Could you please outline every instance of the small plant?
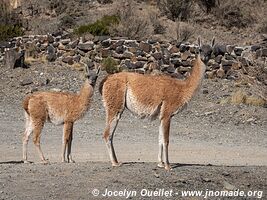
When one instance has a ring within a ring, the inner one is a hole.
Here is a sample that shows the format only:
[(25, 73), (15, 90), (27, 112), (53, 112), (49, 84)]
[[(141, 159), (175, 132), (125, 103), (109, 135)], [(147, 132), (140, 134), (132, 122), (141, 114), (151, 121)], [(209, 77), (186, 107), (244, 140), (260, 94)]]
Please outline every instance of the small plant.
[(16, 25), (0, 25), (0, 41), (3, 41), (8, 39), (9, 38), (15, 37), (23, 35), (23, 31), (21, 27)]
[(195, 31), (194, 27), (188, 23), (180, 22), (181, 21), (176, 21), (176, 37), (177, 41), (181, 42), (185, 42), (189, 39), (194, 35)]
[(266, 104), (267, 102), (262, 98), (258, 96), (252, 95), (250, 95), (245, 92), (241, 90), (239, 90), (235, 92), (228, 98), (224, 99), (221, 100), (221, 104), (229, 103), (237, 105), (244, 104), (246, 105), (259, 106), (263, 107), (267, 105)]
[(108, 58), (103, 59), (102, 64), (101, 62), (103, 69), (104, 70), (108, 73), (111, 74), (115, 73), (120, 72), (120, 69), (119, 69), (117, 61), (111, 57), (106, 57)]
[(120, 20), (118, 16), (116, 15), (112, 15), (110, 16), (105, 16), (98, 20), (94, 23), (86, 25), (83, 25), (76, 29), (75, 32), (76, 34), (81, 35), (87, 33), (91, 33), (91, 34), (96, 36), (97, 35), (110, 35), (109, 30), (110, 26), (116, 24), (118, 24)]
[(76, 22), (74, 18), (73, 17), (69, 15), (67, 15), (63, 16), (60, 20), (60, 26), (63, 27), (61, 26), (65, 27), (70, 28), (74, 26), (75, 26)]

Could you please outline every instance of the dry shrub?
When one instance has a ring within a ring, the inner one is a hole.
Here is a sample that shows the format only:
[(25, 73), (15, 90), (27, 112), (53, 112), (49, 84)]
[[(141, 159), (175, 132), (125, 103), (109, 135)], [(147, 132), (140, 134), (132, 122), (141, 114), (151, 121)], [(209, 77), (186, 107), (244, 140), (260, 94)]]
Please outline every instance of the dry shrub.
[(183, 20), (181, 21), (187, 20), (190, 16), (191, 10), (194, 3), (194, 0), (161, 0), (163, 1), (158, 1), (158, 6), (161, 11), (162, 12), (167, 16), (168, 16), (169, 19), (176, 20), (177, 18)]
[(132, 1), (131, 1), (124, 3), (119, 11), (119, 15), (120, 21), (118, 25), (113, 25), (110, 30), (111, 34), (113, 35), (127, 37), (132, 39), (136, 39), (140, 40), (145, 39), (153, 33), (153, 26), (151, 25), (149, 17), (147, 13), (142, 12), (135, 7)]
[(244, 91), (240, 90), (237, 90), (239, 91), (233, 93), (231, 97), (231, 103), (233, 104), (237, 104), (237, 105), (245, 103), (246, 99), (246, 93)]
[(251, 10), (245, 10), (248, 8), (253, 6), (246, 5), (247, 1), (238, 0), (234, 1), (230, 0), (223, 0), (225, 1), (220, 1), (220, 4), (219, 4), (217, 9), (214, 10), (214, 14), (219, 21), (221, 25), (222, 25), (228, 28), (236, 27), (239, 28), (243, 28), (247, 27), (254, 22), (254, 18), (253, 18)]
[(194, 35), (195, 31), (195, 29), (193, 25), (187, 22), (188, 23), (182, 22), (177, 20), (176, 23), (176, 37), (177, 41), (182, 42), (188, 41), (188, 39), (189, 39)]
[(47, 63), (46, 55), (42, 54), (44, 55), (42, 55), (38, 57), (26, 56), (25, 59), (24, 63), (28, 66), (29, 65), (31, 65), (35, 63)]
[(259, 25), (258, 30), (261, 34), (262, 33), (267, 34), (267, 18), (264, 18), (264, 21), (263, 19)]
[[(261, 97), (250, 94), (248, 94), (242, 90), (238, 90), (232, 94), (230, 99), (230, 103), (237, 105), (243, 104), (248, 105), (256, 106), (260, 106), (264, 107), (266, 105), (267, 101), (262, 98)], [(221, 103), (228, 102), (226, 101), (221, 101)]]
[(210, 12), (212, 8), (214, 8), (219, 5), (219, 1), (217, 0), (197, 0), (198, 5), (199, 3), (200, 8), (201, 8), (207, 13), (209, 13)]
[(151, 8), (148, 13), (149, 14), (149, 18), (154, 30), (153, 29), (155, 35), (156, 34), (164, 34), (166, 31), (166, 25), (164, 25), (160, 18), (159, 10), (157, 9), (153, 9)]

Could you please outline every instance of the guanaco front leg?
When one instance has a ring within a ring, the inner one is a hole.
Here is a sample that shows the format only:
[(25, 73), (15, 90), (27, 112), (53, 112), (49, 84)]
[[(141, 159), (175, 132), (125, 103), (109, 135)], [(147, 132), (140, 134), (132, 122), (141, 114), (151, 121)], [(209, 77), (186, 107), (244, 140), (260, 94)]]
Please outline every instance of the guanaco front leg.
[(72, 159), (71, 150), (72, 146), (73, 134), (73, 123), (72, 125), (71, 134), (70, 135), (68, 143), (67, 154), (67, 161), (69, 162), (74, 163), (76, 162)]
[(72, 137), (73, 127), (73, 123), (71, 122), (65, 122), (64, 125), (63, 132), (63, 136), (62, 141), (63, 139), (62, 150), (62, 162), (66, 162), (65, 156), (67, 147), (68, 144), (67, 158), (67, 162), (73, 162), (71, 155), (71, 149)]
[(33, 135), (33, 141), (35, 145), (40, 158), (41, 158), (42, 163), (46, 164), (48, 163), (47, 158), (46, 160), (41, 149), (40, 140), (41, 133), (44, 123), (43, 121), (37, 121), (39, 122), (34, 122)]

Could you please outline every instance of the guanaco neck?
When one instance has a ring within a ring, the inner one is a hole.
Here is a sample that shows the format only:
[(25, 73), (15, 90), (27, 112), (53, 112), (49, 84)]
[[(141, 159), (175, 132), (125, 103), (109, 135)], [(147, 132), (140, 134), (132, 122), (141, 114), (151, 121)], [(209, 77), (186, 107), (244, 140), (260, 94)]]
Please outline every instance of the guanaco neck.
[(79, 94), (79, 102), (80, 106), (87, 109), (89, 105), (90, 104), (91, 98), (93, 95), (93, 88), (90, 84), (90, 81), (87, 79), (81, 88)]
[(201, 61), (200, 56), (201, 55), (198, 55), (194, 63), (192, 71), (190, 75), (185, 81), (185, 83), (183, 91), (184, 96), (183, 99), (184, 103), (187, 103), (192, 97), (198, 89), (201, 84), (202, 80), (203, 80), (206, 68), (205, 64)]

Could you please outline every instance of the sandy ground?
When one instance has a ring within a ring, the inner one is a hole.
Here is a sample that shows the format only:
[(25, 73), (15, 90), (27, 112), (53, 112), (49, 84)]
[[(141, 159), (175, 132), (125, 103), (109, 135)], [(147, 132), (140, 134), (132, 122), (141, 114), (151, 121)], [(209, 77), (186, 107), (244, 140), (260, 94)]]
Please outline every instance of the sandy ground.
[[(127, 111), (123, 115), (115, 135), (114, 144), (118, 159), (124, 164), (118, 168), (111, 167), (102, 135), (105, 123), (105, 113), (103, 109), (99, 92), (95, 93), (94, 102), (90, 110), (83, 119), (77, 122), (74, 127), (73, 156), (76, 163), (72, 164), (64, 164), (60, 162), (60, 156), (62, 136), (62, 126), (46, 125), (43, 131), (41, 140), (44, 153), (51, 163), (47, 165), (41, 164), (31, 139), (29, 143), (29, 160), (34, 163), (28, 164), (22, 163), (22, 134), (24, 130), (24, 114), (20, 105), (23, 95), (16, 95), (12, 88), (21, 94), (30, 88), (22, 88), (14, 79), (11, 84), (1, 85), (0, 122), (1, 139), (0, 144), (0, 199), (126, 199), (125, 195), (121, 197), (114, 197), (114, 193), (109, 197), (104, 197), (105, 190), (113, 191), (132, 191), (131, 199), (167, 199), (166, 193), (162, 196), (144, 194), (145, 190), (154, 191), (161, 189), (173, 192), (170, 199), (203, 199), (206, 191), (244, 191), (247, 196), (239, 197), (218, 197), (210, 195), (209, 199), (252, 199), (248, 197), (267, 199), (267, 126), (266, 122), (267, 112), (265, 108), (225, 105), (218, 105), (217, 100), (223, 95), (224, 90), (218, 91), (222, 84), (227, 85), (223, 82), (204, 81), (203, 88), (208, 89), (209, 93), (205, 94), (201, 91), (193, 100), (185, 111), (176, 116), (172, 120), (169, 155), (173, 170), (169, 172), (156, 167), (158, 147), (158, 121), (141, 120)], [(182, 190), (196, 190), (203, 191), (200, 197), (182, 197)], [(99, 196), (95, 197), (91, 192), (99, 189)], [(79, 82), (70, 89), (77, 91)], [(258, 119), (252, 123), (251, 118)], [(55, 84), (50, 87), (61, 87)], [(10, 86), (9, 90), (5, 86)]]

